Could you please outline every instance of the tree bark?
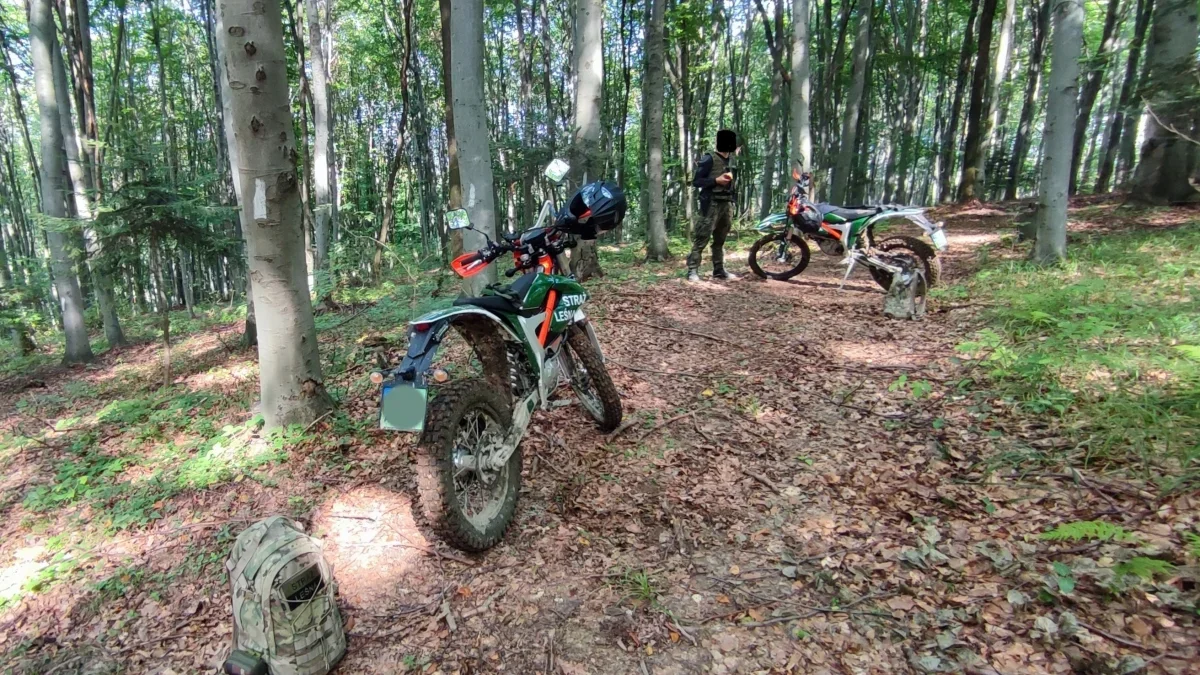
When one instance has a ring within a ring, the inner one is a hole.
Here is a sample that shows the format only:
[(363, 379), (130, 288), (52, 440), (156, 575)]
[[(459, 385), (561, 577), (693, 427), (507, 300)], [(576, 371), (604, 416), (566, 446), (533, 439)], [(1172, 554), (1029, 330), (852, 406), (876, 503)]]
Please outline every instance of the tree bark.
[[(440, 24), (442, 55), (442, 78), (444, 99), (448, 165), (447, 178), (447, 210), (456, 210), (463, 207), (461, 174), (459, 168), (459, 151), (457, 139), (453, 100), (453, 83), (450, 75), (453, 52), (451, 36), (452, 32), (451, 0), (439, 0)], [(450, 258), (458, 257), (464, 250), (464, 231), (456, 230), (449, 233)]]
[(957, 197), (958, 202), (964, 202), (979, 198), (982, 194), (983, 182), (984, 145), (989, 132), (988, 127), (990, 121), (984, 113), (988, 106), (987, 91), (991, 60), (991, 44), (997, 0), (983, 0), (980, 16), (978, 47), (969, 106), (962, 172)]
[(647, 261), (663, 261), (669, 257), (664, 211), (663, 148), (663, 125), (665, 88), (664, 65), (664, 24), (665, 0), (648, 0), (645, 44), (646, 54), (646, 71), (644, 87), (644, 103), (646, 114), (646, 136), (649, 186), (647, 222)]
[(11, 97), (21, 130), (26, 151), (31, 167), (39, 201), (41, 197), (41, 188), (40, 184), (41, 174), (37, 158), (37, 154), (32, 143), (29, 127), (21, 97), (19, 80), (11, 61), (10, 52), (6, 31), (0, 30), (0, 49), (3, 53), (3, 66), (8, 76)]
[(218, 6), (223, 29), (219, 36), (225, 58), (232, 113), (231, 145), (235, 145), (243, 205), (241, 218), (248, 245), (249, 266), (256, 311), (264, 318), (259, 327), (259, 358), (262, 411), (267, 428), (312, 422), (331, 408), (332, 401), (324, 389), (311, 303), (307, 287), (299, 197), (294, 159), (295, 141), (290, 106), (282, 21), (279, 0), (226, 0)]
[[(1005, 0), (1005, 9), (1003, 17), (988, 89), (986, 94), (987, 106), (986, 134), (982, 151), (978, 161), (980, 180), (977, 192), (982, 196), (990, 192), (982, 181), (990, 177), (985, 166), (995, 166), (988, 164), (988, 159), (1000, 141), (1003, 130), (999, 127), (1003, 124), (1008, 106), (1000, 107), (1002, 98), (1006, 103), (1008, 95), (1003, 89), (1005, 81), (1008, 77), (1012, 57), (1014, 20), (1016, 0)], [(992, 184), (997, 182), (992, 178)]]
[(847, 97), (838, 157), (833, 176), (830, 200), (834, 203), (841, 203), (847, 198), (855, 153), (860, 111), (866, 82), (867, 63), (870, 47), (869, 41), (874, 0), (861, 0), (860, 14), (856, 37), (852, 53), (853, 71), (850, 88)]
[(1008, 179), (1005, 191), (1005, 200), (1013, 200), (1017, 198), (1020, 179), (1028, 151), (1032, 122), (1034, 118), (1044, 59), (1044, 50), (1050, 28), (1051, 0), (1041, 0), (1040, 4), (1032, 5), (1030, 9), (1033, 40), (1026, 75), (1026, 85), (1020, 118), (1010, 160)]
[(54, 78), (53, 55), (58, 52), (58, 43), (49, 0), (31, 0), (29, 13), (30, 49), (40, 121), (42, 213), (46, 218), (46, 238), (51, 257), (51, 268), (61, 308), (65, 343), (64, 363), (88, 362), (93, 359), (83, 314), (83, 298), (74, 259), (67, 246), (75, 237), (68, 227), (63, 161), (64, 141)]
[(975, 53), (974, 30), (978, 13), (980, 0), (972, 0), (968, 21), (964, 29), (964, 36), (959, 58), (955, 87), (950, 117), (941, 141), (941, 154), (939, 162), (939, 179), (938, 202), (945, 202), (951, 200), (951, 179), (954, 167), (954, 160), (957, 154), (959, 122), (961, 115), (964, 90), (969, 73), (971, 56)]
[(1153, 5), (1153, 0), (1137, 0), (1135, 15), (1135, 22), (1132, 39), (1129, 45), (1124, 75), (1117, 104), (1106, 139), (1094, 192), (1101, 193), (1109, 190), (1118, 153), (1122, 140), (1122, 134), (1126, 127), (1126, 120), (1133, 118), (1133, 97), (1136, 90), (1138, 75), (1138, 66)]
[[(407, 140), (406, 135), (410, 109), (408, 83), (409, 67), (412, 49), (411, 15), (413, 0), (405, 0), (403, 7), (404, 35), (396, 37), (400, 51), (400, 89), (402, 96), (402, 109), (395, 137), (395, 148), (387, 168), (382, 202), (383, 214), (379, 235), (376, 245), (372, 269), (376, 282), (380, 278), (382, 267), (382, 257), (394, 227), (395, 213), (394, 197), (397, 175), (401, 165)], [(388, 10), (384, 9), (385, 17)]]
[(327, 40), (331, 41), (329, 0), (306, 0), (306, 6), (311, 56), (313, 95), (313, 120), (315, 131), (315, 140), (313, 152), (313, 176), (314, 196), (313, 261), (315, 283), (324, 295), (331, 290), (332, 280), (328, 266), (328, 255), (331, 238), (336, 225), (337, 214), (334, 199), (336, 188), (332, 96), (330, 84), (330, 57)]
[[(458, 169), (462, 183), (463, 206), (468, 212), (472, 225), (494, 239), (496, 231), (496, 216), (490, 144), (484, 95), (484, 63), (483, 0), (451, 0), (450, 28), (454, 43), (450, 63), (450, 72), (454, 73), (453, 111), (459, 160)], [(489, 265), (486, 270), (464, 281), (464, 286), (470, 295), (479, 295), (486, 284), (495, 282), (497, 277), (495, 265)], [(478, 250), (485, 245), (484, 236), (471, 230), (463, 230), (463, 246), (466, 251)]]
[(1074, 195), (1078, 190), (1080, 168), (1088, 129), (1090, 125), (1092, 109), (1102, 86), (1110, 55), (1116, 42), (1118, 18), (1120, 14), (1121, 0), (1109, 0), (1100, 43), (1095, 53), (1088, 58), (1090, 67), (1086, 74), (1081, 88), (1078, 112), (1074, 130), (1070, 183), (1070, 194)]
[(1200, 11), (1195, 0), (1158, 0), (1154, 9), (1152, 33), (1147, 53), (1147, 105), (1150, 117), (1133, 182), (1133, 197), (1152, 203), (1180, 203), (1198, 200), (1200, 193), (1189, 181), (1191, 174), (1191, 155), (1195, 141), (1183, 137), (1191, 130), (1193, 110), (1187, 94), (1196, 84), (1194, 73), (1198, 35), (1197, 18)]
[[(574, 70), (577, 77), (575, 91), (575, 113), (572, 169), (580, 184), (600, 179), (603, 168), (603, 151), (600, 145), (601, 122), (600, 117), (603, 90), (604, 68), (602, 42), (603, 0), (576, 0), (576, 40), (574, 50)], [(572, 260), (572, 271), (580, 281), (596, 276), (602, 276), (595, 239), (581, 241)]]
[(1033, 259), (1042, 264), (1054, 264), (1066, 256), (1066, 234), (1070, 164), (1077, 104), (1084, 18), (1083, 0), (1055, 0), (1053, 11), (1052, 66), (1049, 78), (1050, 89), (1047, 103), (1036, 219), (1036, 239), (1033, 250)]
[(792, 0), (792, 19), (793, 39), (791, 59), (791, 112), (790, 116), (791, 132), (790, 163), (799, 163), (804, 171), (813, 167), (812, 146), (812, 132), (810, 116), (811, 81), (810, 74), (809, 44), (809, 0)]

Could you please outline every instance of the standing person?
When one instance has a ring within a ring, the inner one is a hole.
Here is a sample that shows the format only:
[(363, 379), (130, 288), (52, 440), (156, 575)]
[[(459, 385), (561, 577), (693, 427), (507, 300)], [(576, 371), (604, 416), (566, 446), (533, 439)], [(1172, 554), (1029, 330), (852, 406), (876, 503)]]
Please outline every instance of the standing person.
[(713, 278), (720, 280), (737, 280), (737, 276), (726, 271), (724, 267), (724, 245), (732, 224), (733, 203), (734, 195), (733, 187), (734, 177), (732, 159), (737, 150), (737, 140), (735, 132), (723, 128), (716, 133), (716, 151), (702, 156), (695, 171), (693, 186), (699, 190), (700, 217), (694, 225), (692, 249), (687, 259), (688, 282), (700, 282), (699, 270), (704, 249), (709, 243), (710, 237), (713, 265)]

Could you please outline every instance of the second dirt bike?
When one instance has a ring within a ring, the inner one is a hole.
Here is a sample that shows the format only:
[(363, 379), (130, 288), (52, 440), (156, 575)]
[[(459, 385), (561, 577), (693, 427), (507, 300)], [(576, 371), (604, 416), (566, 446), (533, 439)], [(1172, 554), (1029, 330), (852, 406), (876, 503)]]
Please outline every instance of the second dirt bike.
[[(787, 280), (803, 272), (809, 263), (811, 255), (808, 240), (814, 241), (826, 255), (842, 256), (847, 269), (843, 282), (860, 262), (867, 267), (873, 279), (886, 290), (891, 288), (893, 276), (913, 264), (923, 274), (925, 285), (935, 286), (940, 282), (941, 266), (938, 253), (949, 247), (942, 224), (931, 222), (920, 207), (887, 205), (844, 207), (811, 202), (808, 195), (811, 185), (811, 174), (793, 170), (794, 183), (787, 204), (786, 213), (774, 214), (761, 221), (756, 228), (765, 234), (750, 249), (749, 266), (757, 276), (779, 280)], [(921, 228), (930, 239), (932, 245), (916, 237), (902, 235), (876, 240), (875, 225), (893, 219), (907, 220)]]
[[(426, 522), (436, 534), (460, 550), (481, 551), (498, 544), (513, 519), (521, 483), (522, 459), (519, 447), (536, 408), (549, 408), (551, 396), (563, 381), (570, 383), (583, 409), (603, 432), (615, 430), (623, 417), (620, 397), (607, 371), (595, 331), (582, 309), (589, 294), (568, 272), (564, 252), (574, 244), (571, 235), (589, 239), (622, 223), (627, 200), (616, 184), (599, 181), (583, 186), (558, 213), (547, 199), (535, 227), (521, 234), (488, 242), (482, 250), (462, 254), (451, 263), (455, 272), (465, 278), (480, 273), (495, 259), (511, 253), (515, 264), (506, 276), (521, 275), (510, 285), (491, 284), (479, 297), (460, 297), (451, 307), (421, 316), (410, 323), (408, 351), (400, 365), (374, 372), (371, 380), (381, 385), (381, 428), (421, 433), (417, 449), (418, 491)], [(483, 375), (450, 381), (450, 373), (435, 364), (439, 347), (451, 328), (461, 335), (472, 348)], [(447, 213), (450, 229), (474, 229), (465, 210)], [(561, 182), (569, 167), (557, 159), (545, 172), (552, 183)]]

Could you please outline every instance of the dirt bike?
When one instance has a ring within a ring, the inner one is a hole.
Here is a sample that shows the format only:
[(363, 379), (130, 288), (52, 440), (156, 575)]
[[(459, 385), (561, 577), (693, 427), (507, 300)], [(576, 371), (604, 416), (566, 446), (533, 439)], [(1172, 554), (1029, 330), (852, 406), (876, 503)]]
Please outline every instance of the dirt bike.
[[(605, 433), (617, 429), (622, 417), (621, 399), (606, 369), (597, 335), (582, 308), (589, 294), (569, 273), (564, 252), (575, 243), (571, 235), (594, 239), (596, 232), (616, 227), (625, 216), (626, 202), (623, 192), (613, 183), (596, 182), (585, 185), (557, 214), (551, 199), (544, 202), (535, 227), (521, 234), (488, 241), (483, 249), (458, 256), (450, 266), (463, 279), (477, 274), (498, 258), (511, 252), (515, 265), (505, 276), (521, 275), (513, 284), (490, 284), (479, 297), (460, 297), (448, 308), (426, 314), (410, 322), (408, 351), (398, 367), (373, 372), (371, 380), (381, 386), (381, 428), (421, 433), (417, 451), (419, 501), (429, 526), (439, 536), (462, 551), (484, 551), (500, 541), (513, 518), (520, 489), (522, 460), (520, 445), (535, 410), (549, 408), (551, 396), (565, 378), (586, 412)], [(468, 377), (451, 383), (447, 370), (435, 366), (435, 356), (451, 328), (465, 338), (482, 367), (482, 377)], [(476, 230), (463, 209), (446, 214), (449, 228)], [(561, 182), (569, 167), (557, 159), (545, 171), (553, 183)]]
[[(801, 273), (809, 264), (811, 253), (807, 241), (812, 239), (826, 255), (841, 256), (847, 268), (842, 285), (860, 262), (867, 267), (873, 279), (886, 290), (891, 288), (894, 275), (914, 266), (923, 275), (925, 286), (936, 286), (940, 281), (942, 267), (937, 253), (949, 248), (942, 222), (932, 223), (924, 214), (925, 208), (891, 205), (846, 207), (813, 203), (808, 196), (811, 185), (811, 174), (794, 169), (793, 176), (795, 181), (787, 202), (786, 213), (774, 214), (761, 221), (755, 228), (765, 234), (749, 250), (749, 266), (757, 276), (779, 280), (787, 280)], [(909, 236), (892, 236), (877, 242), (874, 231), (875, 224), (892, 219), (905, 219), (917, 225), (929, 236), (933, 246), (918, 238)]]

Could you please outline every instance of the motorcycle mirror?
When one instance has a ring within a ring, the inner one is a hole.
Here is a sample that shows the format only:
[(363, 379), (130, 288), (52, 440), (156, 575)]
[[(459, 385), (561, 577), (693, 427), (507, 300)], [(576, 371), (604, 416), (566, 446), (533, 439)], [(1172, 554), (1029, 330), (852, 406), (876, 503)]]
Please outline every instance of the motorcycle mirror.
[(545, 169), (544, 174), (547, 179), (556, 184), (561, 182), (566, 176), (570, 169), (570, 166), (565, 160), (555, 158)]
[(465, 229), (471, 226), (469, 215), (465, 209), (457, 209), (446, 212), (446, 220), (448, 229), (453, 230)]

